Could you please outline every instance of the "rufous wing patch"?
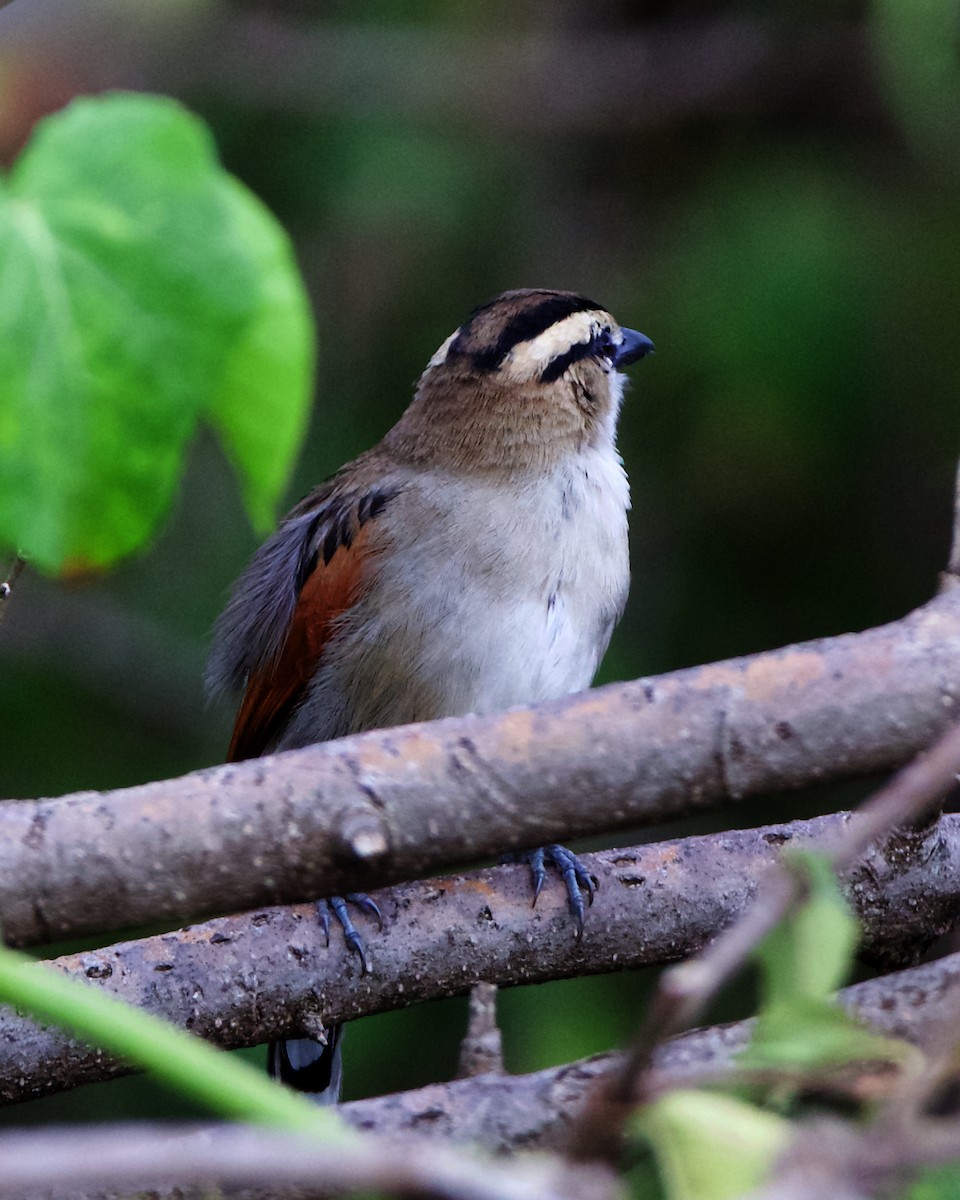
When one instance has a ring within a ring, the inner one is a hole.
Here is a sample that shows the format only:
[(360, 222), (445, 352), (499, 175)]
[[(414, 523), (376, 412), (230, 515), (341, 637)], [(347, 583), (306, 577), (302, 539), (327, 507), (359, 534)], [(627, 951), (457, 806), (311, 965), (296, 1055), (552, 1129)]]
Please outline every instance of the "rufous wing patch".
[(370, 554), (372, 523), (359, 525), (355, 512), (340, 518), (340, 539), (334, 550), (328, 541), (316, 558), (316, 564), (302, 585), (283, 645), (275, 660), (255, 670), (249, 677), (236, 720), (227, 760), (239, 761), (259, 756), (271, 748), (304, 695), (325, 648), (336, 632), (338, 619), (356, 600), (361, 583), (364, 561)]

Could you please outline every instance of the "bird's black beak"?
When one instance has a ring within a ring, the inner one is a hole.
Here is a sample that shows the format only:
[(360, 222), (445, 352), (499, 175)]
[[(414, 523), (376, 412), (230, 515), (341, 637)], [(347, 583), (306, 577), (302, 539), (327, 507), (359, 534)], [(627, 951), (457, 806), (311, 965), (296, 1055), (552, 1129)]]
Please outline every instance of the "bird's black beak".
[(620, 328), (623, 335), (623, 341), (617, 349), (613, 362), (613, 366), (620, 367), (629, 365), (641, 359), (655, 350), (654, 343), (644, 334), (628, 328)]

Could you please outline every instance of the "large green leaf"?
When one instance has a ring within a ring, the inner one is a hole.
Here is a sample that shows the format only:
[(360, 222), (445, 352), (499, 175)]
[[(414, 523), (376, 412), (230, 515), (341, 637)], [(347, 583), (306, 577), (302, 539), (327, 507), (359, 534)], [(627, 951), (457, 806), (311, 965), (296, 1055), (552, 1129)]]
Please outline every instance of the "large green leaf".
[(276, 502), (286, 482), (303, 434), (313, 372), (313, 322), (299, 275), (293, 267), (286, 236), (255, 197), (230, 176), (222, 177), (224, 203), (231, 212), (231, 226), (242, 241), (254, 268), (259, 290), (256, 307), (225, 361), (219, 388), (211, 397), (208, 415), (240, 475), (247, 509), (256, 528), (266, 531), (274, 523)]
[(142, 545), (167, 509), (181, 472), (186, 445), (200, 418), (210, 418), (242, 476), (247, 507), (259, 527), (268, 524), (295, 452), (306, 414), (312, 361), (311, 326), (306, 298), (286, 238), (269, 214), (218, 164), (209, 134), (198, 120), (168, 99), (120, 94), (79, 101), (41, 124), (7, 180), (0, 182), (0, 544), (19, 549), (46, 571), (99, 569)]

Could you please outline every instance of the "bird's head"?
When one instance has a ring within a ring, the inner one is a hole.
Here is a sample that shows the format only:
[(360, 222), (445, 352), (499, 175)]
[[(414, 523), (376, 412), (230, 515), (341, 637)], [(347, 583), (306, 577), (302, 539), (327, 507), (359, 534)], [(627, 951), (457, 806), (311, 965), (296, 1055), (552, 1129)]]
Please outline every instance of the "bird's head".
[(601, 306), (575, 293), (542, 289), (523, 289), (503, 293), (477, 308), (442, 344), (429, 362), (410, 406), (387, 440), (399, 455), (467, 469), (535, 469), (548, 465), (564, 454), (583, 445), (613, 444), (624, 379), (619, 370), (653, 351), (653, 343), (645, 335), (623, 327)]

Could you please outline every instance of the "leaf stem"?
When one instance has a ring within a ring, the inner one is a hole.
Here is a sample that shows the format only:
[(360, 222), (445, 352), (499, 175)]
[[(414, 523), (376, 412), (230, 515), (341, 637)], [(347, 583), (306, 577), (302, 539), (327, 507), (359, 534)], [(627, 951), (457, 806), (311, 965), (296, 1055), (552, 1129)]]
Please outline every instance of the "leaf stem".
[(326, 1142), (346, 1142), (354, 1138), (338, 1117), (272, 1082), (247, 1064), (145, 1012), (91, 987), (63, 977), (59, 972), (20, 953), (0, 946), (0, 998), (34, 1016), (68, 1029), (79, 1037), (143, 1068), (159, 1080), (224, 1117), (316, 1136)]

